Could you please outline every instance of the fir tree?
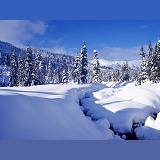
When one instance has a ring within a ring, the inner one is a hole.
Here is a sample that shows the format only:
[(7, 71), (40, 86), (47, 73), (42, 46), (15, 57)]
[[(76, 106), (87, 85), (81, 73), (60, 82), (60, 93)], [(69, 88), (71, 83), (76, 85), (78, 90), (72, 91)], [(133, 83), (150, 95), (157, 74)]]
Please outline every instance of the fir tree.
[(25, 64), (21, 54), (19, 54), (18, 61), (18, 85), (20, 86), (24, 86), (25, 80), (25, 75), (24, 68), (25, 70), (24, 65)]
[(52, 83), (53, 82), (53, 78), (52, 65), (51, 61), (49, 61), (47, 72), (46, 79), (46, 83)]
[(143, 46), (141, 48), (141, 53), (140, 54), (142, 57), (141, 70), (140, 74), (140, 78), (142, 83), (146, 82), (147, 79), (148, 81), (147, 67), (145, 56), (146, 52), (145, 54)]
[(155, 49), (153, 53), (152, 60), (151, 75), (151, 80), (153, 83), (157, 83), (158, 81), (158, 48), (156, 43), (155, 48)]
[(41, 54), (42, 53), (38, 53), (36, 59), (36, 72), (37, 72), (36, 76), (38, 79), (40, 85), (45, 83), (46, 69), (45, 63), (43, 58)]
[(74, 64), (73, 75), (73, 79), (74, 83), (80, 83), (80, 72), (79, 74), (80, 66), (80, 62), (78, 53), (77, 53), (74, 59)]
[(147, 69), (149, 80), (151, 80), (151, 69), (153, 66), (153, 61), (152, 63), (153, 57), (153, 48), (151, 42), (149, 42), (148, 49), (148, 58), (147, 65)]
[(66, 64), (65, 64), (63, 68), (62, 75), (62, 83), (65, 84), (63, 83), (68, 83), (68, 68)]
[(8, 72), (8, 67), (5, 63), (2, 73), (2, 79), (1, 86), (5, 87), (6, 85), (7, 87), (8, 83), (6, 80)]
[(100, 75), (99, 77), (100, 71), (100, 67), (99, 62), (98, 55), (96, 50), (94, 50), (94, 58), (93, 56), (94, 61), (93, 74), (93, 82), (98, 83), (96, 82), (100, 82)]
[(160, 81), (160, 39), (158, 40), (158, 44), (157, 57), (157, 61), (158, 75), (158, 81)]
[(88, 67), (87, 53), (86, 43), (84, 42), (83, 41), (83, 46), (81, 50), (81, 54), (80, 65), (80, 75), (81, 83), (87, 83), (87, 65)]
[(15, 51), (12, 51), (11, 57), (10, 60), (11, 58), (10, 62), (11, 60), (10, 65), (10, 71), (9, 82), (9, 86), (14, 87), (12, 86), (17, 86), (18, 83), (17, 78), (17, 69), (16, 56)]
[(32, 53), (32, 50), (30, 46), (28, 46), (27, 49), (26, 57), (25, 62), (25, 86), (30, 86), (36, 84), (36, 80), (37, 82), (35, 75), (35, 68), (34, 61)]

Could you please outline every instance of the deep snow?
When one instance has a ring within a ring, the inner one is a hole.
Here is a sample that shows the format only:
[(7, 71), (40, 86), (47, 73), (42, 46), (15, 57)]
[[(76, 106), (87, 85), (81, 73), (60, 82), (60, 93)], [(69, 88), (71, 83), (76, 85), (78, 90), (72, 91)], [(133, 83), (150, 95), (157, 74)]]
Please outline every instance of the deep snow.
[[(60, 84), (53, 84), (28, 87), (0, 87), (0, 139), (7, 140), (103, 140), (120, 139), (118, 135), (117, 137), (110, 128), (111, 126), (116, 132), (123, 133), (122, 138), (125, 139), (124, 133), (131, 132), (133, 123), (145, 124), (146, 126), (138, 127), (135, 131), (139, 139), (159, 139), (160, 121), (160, 117), (159, 113), (155, 122), (150, 116), (154, 113), (158, 113), (160, 110), (160, 84), (152, 84), (149, 82), (141, 86), (134, 86), (134, 83), (115, 83), (111, 82), (106, 84), (87, 84), (83, 85), (71, 84), (66, 85)], [(78, 106), (80, 101), (82, 106)]]
[(112, 131), (94, 123), (86, 118), (81, 110), (79, 106), (79, 99), (83, 98), (86, 92), (95, 91), (103, 88), (105, 85), (94, 85), (90, 84), (82, 85), (76, 85), (72, 84), (68, 85), (51, 85), (36, 86), (28, 87), (12, 87), (14, 88), (6, 87), (0, 88), (0, 139), (25, 140), (52, 140), (50, 139), (59, 140), (81, 140), (85, 139), (90, 140), (98, 139), (102, 140), (107, 139), (115, 139)]

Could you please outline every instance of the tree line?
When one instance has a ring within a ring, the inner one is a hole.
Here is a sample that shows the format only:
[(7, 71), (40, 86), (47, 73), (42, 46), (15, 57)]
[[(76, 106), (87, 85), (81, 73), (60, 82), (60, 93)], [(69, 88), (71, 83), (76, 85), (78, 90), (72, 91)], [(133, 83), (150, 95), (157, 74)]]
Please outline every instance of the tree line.
[[(104, 66), (100, 66), (99, 60), (98, 58), (98, 54), (96, 50), (94, 50), (93, 57), (93, 64), (88, 64), (87, 53), (87, 49), (86, 44), (84, 41), (81, 50), (80, 55), (77, 53), (73, 59), (68, 59), (69, 63), (67, 63), (66, 57), (61, 56), (61, 58), (55, 58), (46, 57), (48, 58), (42, 56), (41, 52), (37, 51), (37, 52), (33, 54), (33, 50), (35, 52), (30, 46), (27, 47), (25, 59), (20, 52), (17, 58), (16, 50), (12, 50), (11, 56), (7, 55), (3, 60), (4, 67), (0, 71), (0, 78), (1, 76), (0, 86), (11, 86), (9, 87), (18, 86), (27, 86), (40, 85), (52, 83), (65, 83), (63, 84), (72, 83), (76, 83), (80, 84), (87, 83), (101, 83), (102, 81), (107, 82), (113, 81), (116, 82), (125, 82), (135, 81), (137, 86), (147, 81), (151, 81), (154, 83), (160, 82), (160, 41), (158, 41), (153, 50), (151, 42), (149, 43), (148, 48), (148, 56), (144, 50), (143, 45), (140, 50), (141, 60), (142, 60), (140, 68), (136, 67), (130, 68), (127, 61), (122, 65), (117, 64), (114, 68)], [(2, 57), (0, 54), (0, 63), (2, 63)]]

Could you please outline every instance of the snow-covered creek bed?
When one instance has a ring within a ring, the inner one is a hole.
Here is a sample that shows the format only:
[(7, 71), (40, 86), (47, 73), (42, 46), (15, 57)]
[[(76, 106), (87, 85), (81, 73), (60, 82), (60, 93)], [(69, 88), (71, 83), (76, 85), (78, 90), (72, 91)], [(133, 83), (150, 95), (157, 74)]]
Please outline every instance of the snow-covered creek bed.
[[(159, 86), (157, 89), (156, 85), (146, 85), (142, 86), (134, 87), (136, 86), (130, 86), (118, 88), (105, 88), (99, 91), (86, 94), (85, 98), (80, 100), (80, 104), (83, 112), (87, 118), (94, 122), (106, 127), (107, 128), (113, 130), (114, 134), (119, 136), (123, 139), (129, 140), (146, 139), (155, 139), (154, 134), (153, 126), (155, 115), (159, 112), (160, 104), (160, 97)], [(153, 130), (153, 134), (148, 137), (146, 132), (142, 130), (146, 130), (146, 126), (151, 127), (149, 130), (151, 133)], [(152, 123), (152, 126), (148, 125), (148, 124)], [(159, 121), (158, 119), (154, 121)]]
[[(3, 140), (113, 140), (117, 140), (121, 139), (120, 136), (124, 139), (135, 139), (133, 138), (128, 138), (127, 133), (133, 132), (133, 124), (144, 124), (144, 126), (137, 127), (134, 131), (138, 139), (160, 139), (160, 114), (158, 114), (156, 119), (152, 118), (152, 114), (157, 114), (160, 110), (160, 84), (145, 84), (141, 86), (135, 86), (131, 84), (127, 84), (119, 83), (115, 84), (69, 84), (65, 85), (61, 84), (53, 84), (28, 87), (0, 87), (0, 139)], [(81, 108), (79, 105), (79, 100), (81, 100)]]

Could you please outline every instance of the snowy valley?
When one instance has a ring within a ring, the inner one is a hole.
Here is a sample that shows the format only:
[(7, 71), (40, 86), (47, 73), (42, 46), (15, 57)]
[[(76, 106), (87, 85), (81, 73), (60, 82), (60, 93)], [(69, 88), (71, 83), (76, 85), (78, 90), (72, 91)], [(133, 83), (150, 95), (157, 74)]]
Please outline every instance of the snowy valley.
[(150, 140), (155, 139), (160, 140), (160, 130), (159, 125), (160, 117), (158, 113), (160, 110), (160, 84), (150, 84), (150, 82), (144, 84), (140, 86), (135, 86), (134, 83), (115, 83), (111, 82), (104, 84), (52, 84), (27, 87), (0, 87), (0, 103), (1, 101), (0, 110), (0, 139), (3, 140), (115, 140), (132, 139), (131, 135), (134, 133), (137, 139), (144, 139)]
[(143, 140), (160, 140), (160, 76), (160, 65), (159, 61), (160, 55), (160, 40), (157, 47), (154, 52), (150, 43), (150, 48), (147, 60), (143, 46), (140, 51), (142, 61), (122, 61), (108, 62), (98, 58), (98, 53), (94, 49), (94, 60), (88, 64), (86, 43), (84, 41), (79, 57), (78, 52), (75, 57), (47, 52), (39, 49), (35, 49), (28, 46), (26, 50), (19, 50), (13, 46), (10, 55), (3, 52), (6, 44), (1, 46), (2, 50), (0, 57), (0, 87), (0, 139), (3, 140)]

